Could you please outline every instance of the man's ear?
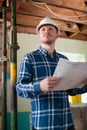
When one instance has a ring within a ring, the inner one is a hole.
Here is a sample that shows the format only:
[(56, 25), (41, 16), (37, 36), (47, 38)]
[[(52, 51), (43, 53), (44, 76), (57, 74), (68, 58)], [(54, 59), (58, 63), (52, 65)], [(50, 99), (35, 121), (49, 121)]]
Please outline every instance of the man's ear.
[(39, 33), (38, 31), (37, 36), (39, 39)]
[(59, 36), (57, 32), (56, 38), (56, 40)]

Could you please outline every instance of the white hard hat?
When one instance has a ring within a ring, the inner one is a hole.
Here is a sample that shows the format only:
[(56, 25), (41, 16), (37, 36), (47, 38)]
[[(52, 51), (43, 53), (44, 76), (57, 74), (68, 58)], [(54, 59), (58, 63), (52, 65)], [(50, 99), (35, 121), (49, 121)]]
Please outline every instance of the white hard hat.
[(36, 32), (38, 33), (39, 30), (42, 26), (46, 25), (50, 25), (54, 26), (58, 31), (58, 27), (56, 23), (56, 22), (48, 17), (45, 17), (45, 18), (41, 20), (39, 24), (37, 25)]

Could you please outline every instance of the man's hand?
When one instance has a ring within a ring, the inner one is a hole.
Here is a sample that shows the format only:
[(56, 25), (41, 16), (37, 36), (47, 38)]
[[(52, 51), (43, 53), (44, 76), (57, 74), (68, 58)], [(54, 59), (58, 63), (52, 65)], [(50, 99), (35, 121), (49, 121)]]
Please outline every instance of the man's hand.
[(40, 87), (41, 91), (45, 92), (49, 92), (50, 91), (60, 82), (61, 78), (59, 77), (48, 77), (46, 78), (40, 82)]

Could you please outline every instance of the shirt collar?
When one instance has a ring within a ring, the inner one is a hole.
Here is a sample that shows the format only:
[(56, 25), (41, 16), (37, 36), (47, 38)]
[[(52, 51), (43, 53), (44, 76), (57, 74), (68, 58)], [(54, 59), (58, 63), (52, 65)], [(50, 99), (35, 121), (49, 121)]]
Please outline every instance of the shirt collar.
[[(39, 51), (45, 55), (50, 54), (50, 53), (41, 46), (39, 46)], [(56, 54), (56, 50), (54, 48), (54, 57)]]

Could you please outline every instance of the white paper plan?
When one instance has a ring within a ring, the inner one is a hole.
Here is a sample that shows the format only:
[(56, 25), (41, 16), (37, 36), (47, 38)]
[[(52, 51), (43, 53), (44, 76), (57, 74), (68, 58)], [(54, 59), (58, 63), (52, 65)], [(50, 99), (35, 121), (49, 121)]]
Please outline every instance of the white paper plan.
[(73, 88), (81, 87), (83, 86), (82, 82), (86, 77), (87, 79), (87, 62), (74, 62), (61, 58), (60, 59), (58, 63), (53, 76), (57, 76), (62, 78), (62, 79), (58, 85), (53, 89), (53, 91), (57, 91), (70, 89)]

